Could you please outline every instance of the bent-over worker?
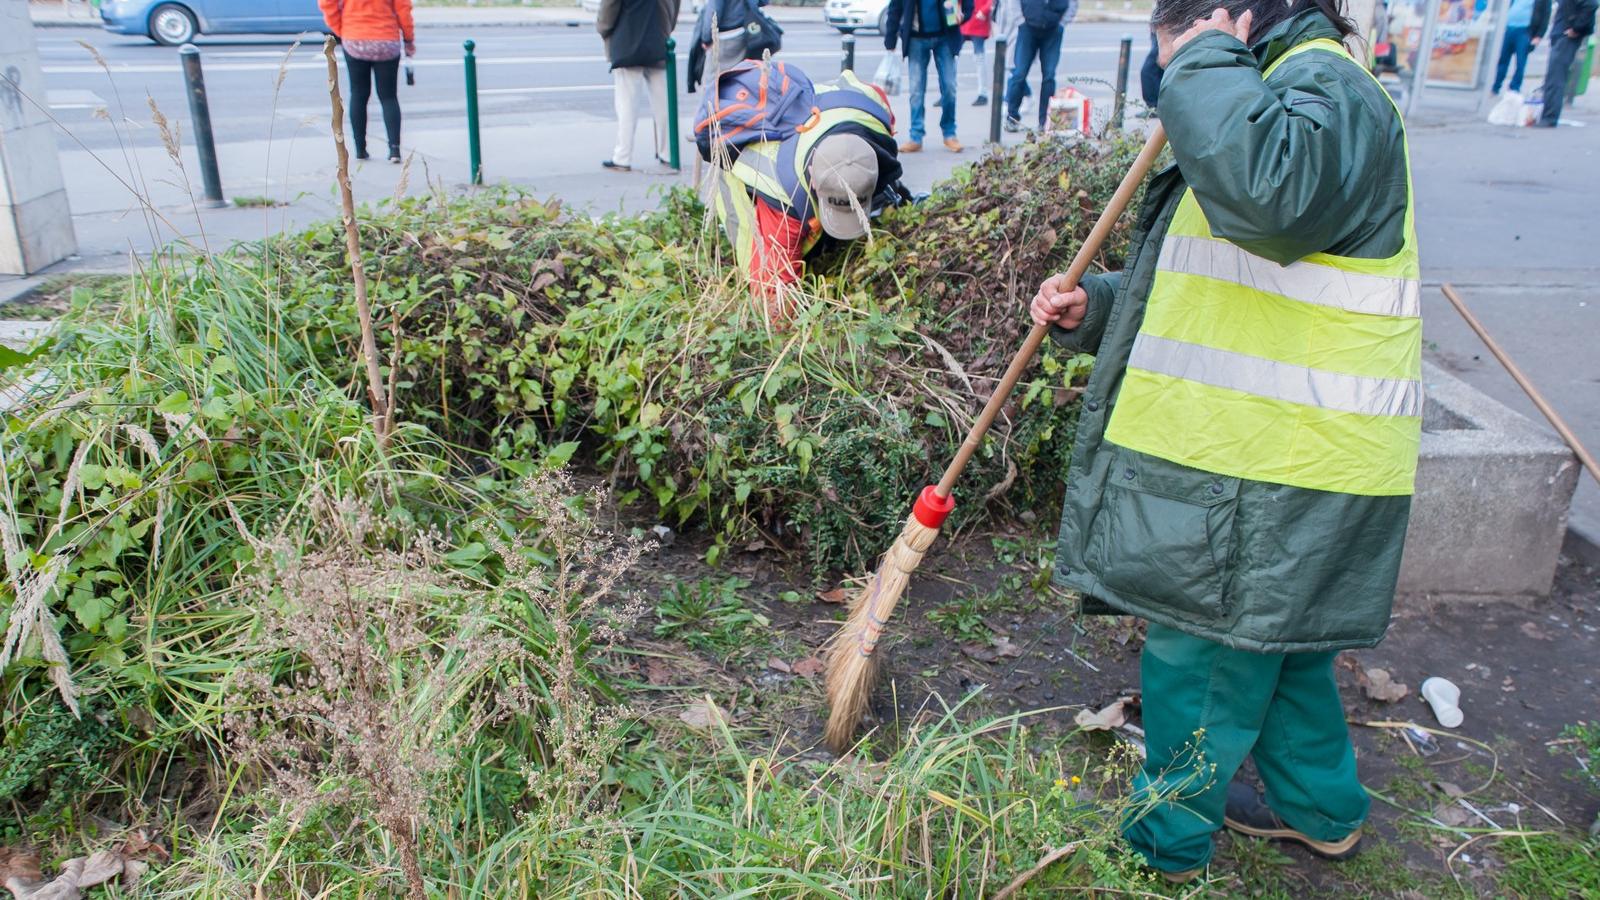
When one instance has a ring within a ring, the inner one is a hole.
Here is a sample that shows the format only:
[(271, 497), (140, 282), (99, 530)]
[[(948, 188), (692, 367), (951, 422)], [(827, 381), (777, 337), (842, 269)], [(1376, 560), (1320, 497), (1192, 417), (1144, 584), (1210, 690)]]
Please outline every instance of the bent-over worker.
[[(1151, 866), (1178, 883), (1198, 876), (1211, 858), (1214, 831), (1224, 826), (1247, 835), (1298, 842), (1324, 857), (1343, 859), (1355, 853), (1370, 803), (1358, 775), (1332, 664), (1339, 649), (1375, 646), (1387, 630), (1413, 491), (1422, 409), (1418, 267), (1406, 139), (1399, 114), (1384, 89), (1341, 45), (1353, 29), (1333, 0), (1158, 0), (1153, 16), (1164, 67), (1158, 103), (1176, 163), (1150, 181), (1126, 268), (1065, 291), (1059, 275), (1042, 284), (1030, 311), (1062, 347), (1095, 355), (1068, 474), (1055, 580), (1111, 610), (1148, 620), (1140, 671), (1148, 757), (1135, 781), (1135, 812), (1122, 824), (1126, 839)], [(1232, 780), (1246, 758), (1253, 757), (1266, 794)]]
[(713, 162), (728, 164), (713, 181), (710, 201), (724, 227), (741, 269), (748, 273), (753, 292), (766, 301), (769, 314), (780, 323), (790, 312), (782, 288), (797, 281), (803, 273), (805, 256), (826, 236), (847, 241), (866, 235), (872, 212), (899, 203), (906, 195), (898, 183), (902, 172), (893, 138), (893, 114), (882, 90), (847, 71), (834, 81), (815, 85), (816, 107), (810, 120), (796, 133), (781, 140), (760, 141), (743, 145), (731, 160), (713, 158)]

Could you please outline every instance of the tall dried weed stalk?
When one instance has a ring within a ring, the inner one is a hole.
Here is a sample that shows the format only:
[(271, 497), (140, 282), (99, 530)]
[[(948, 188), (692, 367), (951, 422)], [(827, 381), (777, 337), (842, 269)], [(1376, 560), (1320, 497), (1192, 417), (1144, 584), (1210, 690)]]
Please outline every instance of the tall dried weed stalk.
[(372, 549), (373, 516), (365, 506), (327, 503), (309, 549), (283, 541), (269, 546), (270, 562), (258, 577), (248, 600), (263, 612), (258, 665), (240, 671), (233, 683), (228, 726), (236, 751), (263, 767), (290, 809), (293, 823), (319, 805), (341, 806), (355, 815), (370, 815), (397, 846), (410, 896), (426, 897), (418, 835), (426, 828), (436, 792), (454, 757), (480, 726), (529, 707), (522, 685), (496, 690), (492, 676), (503, 666), (515, 666), (528, 655), (524, 645), (493, 626), (479, 594), (467, 589), (444, 569), (435, 536), (423, 534), (402, 549)]
[(608, 760), (621, 745), (631, 713), (625, 706), (600, 703), (586, 678), (592, 656), (616, 647), (647, 610), (645, 602), (621, 589), (624, 577), (654, 545), (632, 538), (620, 538), (606, 531), (586, 512), (606, 509), (611, 499), (603, 485), (581, 493), (569, 475), (557, 472), (525, 480), (519, 498), (534, 527), (510, 539), (497, 542), (495, 548), (507, 572), (500, 591), (502, 603), (531, 605), (549, 625), (550, 647), (532, 660), (546, 687), (547, 714), (537, 727), (543, 758), (527, 772), (532, 803), (529, 823), (548, 832), (562, 832), (602, 809), (605, 800), (595, 793)]
[[(314, 808), (335, 804), (355, 816), (370, 815), (398, 849), (410, 896), (425, 897), (420, 835), (445, 820), (450, 769), (484, 730), (520, 716), (532, 716), (536, 761), (528, 771), (530, 823), (554, 833), (580, 823), (602, 805), (594, 789), (626, 730), (627, 712), (598, 701), (589, 680), (590, 656), (620, 641), (646, 608), (619, 591), (620, 582), (649, 547), (638, 540), (616, 540), (583, 511), (607, 504), (603, 489), (581, 494), (566, 474), (545, 474), (523, 482), (518, 499), (531, 527), (494, 547), (505, 569), (496, 587), (487, 590), (452, 573), (444, 564), (437, 535), (416, 536), (402, 550), (375, 548), (373, 514), (360, 504), (325, 504), (309, 550), (286, 542), (271, 546), (271, 562), (257, 579), (250, 599), (263, 613), (258, 663), (235, 678), (228, 728), (236, 750), (263, 769), (291, 812), (291, 828)], [(519, 639), (501, 623), (531, 608), (542, 627)]]

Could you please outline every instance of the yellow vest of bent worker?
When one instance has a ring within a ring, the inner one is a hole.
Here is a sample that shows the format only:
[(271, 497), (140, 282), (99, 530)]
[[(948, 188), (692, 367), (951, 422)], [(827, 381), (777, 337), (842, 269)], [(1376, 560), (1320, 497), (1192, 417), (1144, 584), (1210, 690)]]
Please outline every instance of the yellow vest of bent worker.
[[(1213, 235), (1192, 189), (1185, 193), (1166, 232), (1145, 314), (1105, 436), (1111, 443), (1202, 470), (1250, 480), (1359, 495), (1407, 495), (1413, 493), (1423, 401), (1420, 373), (1421, 339), (1419, 274), (1408, 163), (1404, 244), (1397, 254), (1385, 259), (1352, 258), (1316, 253), (1284, 267)], [(1304, 52), (1336, 52), (1358, 65), (1338, 43), (1324, 38), (1297, 46), (1276, 60), (1263, 77), (1292, 55)]]

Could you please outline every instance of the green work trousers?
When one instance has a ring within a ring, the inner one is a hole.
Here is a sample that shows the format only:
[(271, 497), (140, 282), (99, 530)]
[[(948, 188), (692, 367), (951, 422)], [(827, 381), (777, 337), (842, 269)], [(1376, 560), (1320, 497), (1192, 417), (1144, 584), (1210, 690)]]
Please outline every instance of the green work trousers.
[(1227, 786), (1248, 755), (1253, 757), (1266, 789), (1266, 802), (1288, 826), (1316, 840), (1337, 841), (1349, 835), (1365, 820), (1370, 800), (1357, 778), (1355, 760), (1333, 670), (1334, 652), (1275, 654), (1234, 649), (1151, 622), (1141, 657), (1142, 704), (1148, 756), (1134, 784), (1133, 804), (1123, 824), (1124, 836), (1152, 867), (1176, 873), (1206, 865), (1212, 853), (1212, 834), (1222, 826)]

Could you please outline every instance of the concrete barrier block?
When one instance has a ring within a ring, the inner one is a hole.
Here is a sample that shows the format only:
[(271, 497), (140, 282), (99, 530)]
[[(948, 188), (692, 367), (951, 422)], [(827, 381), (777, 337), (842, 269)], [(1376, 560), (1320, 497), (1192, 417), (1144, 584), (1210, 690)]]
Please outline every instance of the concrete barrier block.
[(1537, 597), (1549, 594), (1566, 532), (1568, 511), (1581, 469), (1570, 449), (1553, 433), (1437, 367), (1425, 364), (1423, 374), (1426, 397), (1417, 483), (1399, 583), (1399, 593), (1436, 598)]

